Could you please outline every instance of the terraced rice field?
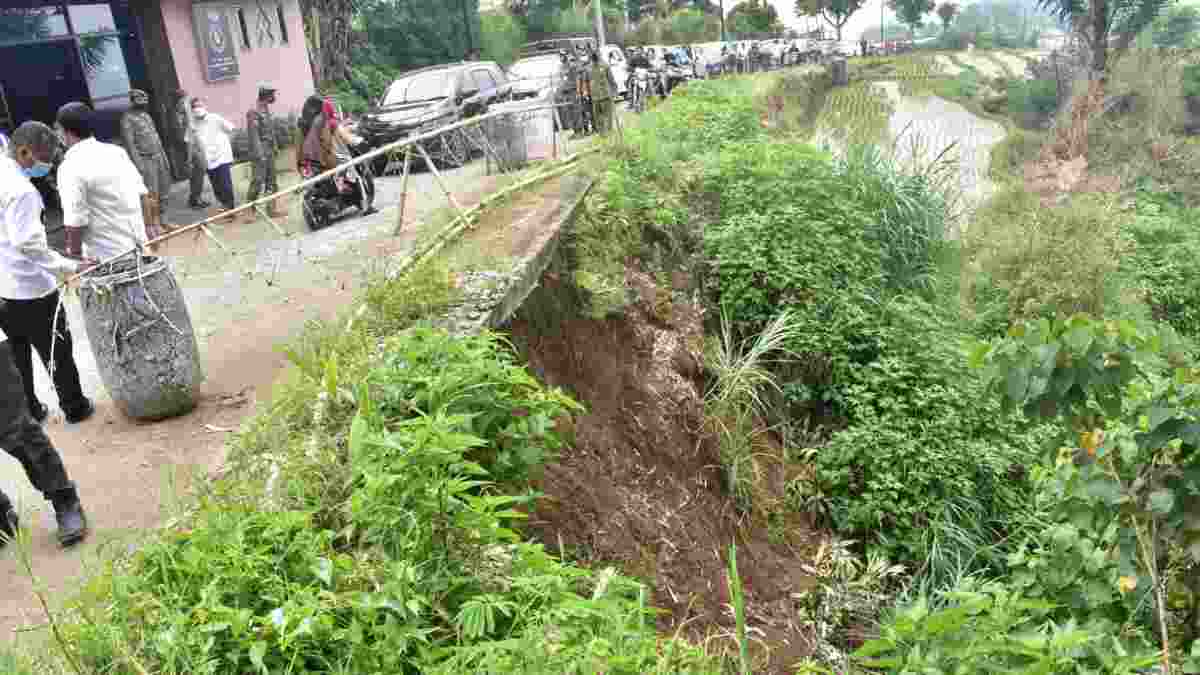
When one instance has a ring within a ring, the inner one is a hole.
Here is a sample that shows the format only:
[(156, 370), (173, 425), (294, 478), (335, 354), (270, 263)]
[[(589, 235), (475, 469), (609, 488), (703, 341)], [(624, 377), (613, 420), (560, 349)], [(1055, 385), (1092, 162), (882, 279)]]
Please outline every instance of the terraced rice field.
[(863, 143), (878, 143), (886, 140), (887, 122), (891, 109), (886, 100), (879, 92), (872, 82), (859, 81), (830, 91), (824, 107), (818, 118), (816, 135), (818, 144), (827, 144), (841, 148), (848, 144)]
[[(1006, 77), (1007, 74), (1001, 65), (978, 50), (970, 50), (955, 53), (955, 57), (964, 64), (975, 68), (981, 76), (990, 78), (1001, 77)], [(1021, 71), (1025, 70), (1022, 66)]]

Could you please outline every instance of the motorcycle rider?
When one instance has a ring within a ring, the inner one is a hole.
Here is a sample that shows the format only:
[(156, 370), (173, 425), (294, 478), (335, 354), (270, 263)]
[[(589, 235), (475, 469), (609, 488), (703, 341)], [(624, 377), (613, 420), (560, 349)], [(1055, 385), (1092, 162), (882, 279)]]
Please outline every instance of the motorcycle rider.
[[(303, 107), (298, 125), (304, 138), (298, 158), (298, 170), (301, 176), (310, 177), (331, 169), (342, 163), (341, 159), (351, 156), (350, 148), (360, 144), (363, 140), (355, 136), (341, 123), (341, 116), (332, 99), (324, 99), (315, 95), (308, 98)], [(338, 192), (345, 194), (360, 187), (354, 184), (354, 179), (365, 181), (365, 177), (360, 174), (361, 169), (356, 166), (334, 176), (333, 181)], [(373, 202), (374, 190), (362, 185), (366, 199), (362, 215), (368, 215), (376, 212)]]

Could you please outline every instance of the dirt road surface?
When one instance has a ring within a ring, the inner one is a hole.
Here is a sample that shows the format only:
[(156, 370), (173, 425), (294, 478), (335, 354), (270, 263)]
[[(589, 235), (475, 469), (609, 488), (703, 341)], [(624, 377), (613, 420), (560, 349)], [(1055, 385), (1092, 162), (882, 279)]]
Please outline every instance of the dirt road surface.
[[(53, 410), (45, 428), (60, 451), (89, 513), (94, 533), (84, 545), (65, 553), (55, 546), (53, 510), (29, 484), (19, 464), (6, 456), (0, 460), (0, 486), (18, 503), (32, 538), (35, 572), (54, 599), (73, 586), (72, 580), (113, 546), (133, 546), (141, 533), (161, 523), (190, 477), (218, 467), (226, 439), (268, 394), (287, 363), (278, 347), (294, 336), (309, 319), (329, 318), (344, 310), (374, 264), (411, 249), (421, 229), (414, 223), (449, 205), (431, 173), (412, 174), (405, 221), (411, 223), (399, 237), (392, 237), (400, 191), (400, 177), (378, 179), (379, 214), (366, 218), (351, 217), (315, 234), (304, 230), (294, 199), (285, 228), (294, 234), (282, 238), (264, 222), (216, 227), (219, 238), (238, 255), (230, 256), (204, 237), (185, 236), (169, 243), (163, 253), (169, 259), (185, 292), (207, 375), (198, 409), (188, 415), (157, 423), (139, 423), (125, 418), (105, 394), (83, 326), (78, 301), (72, 297), (65, 305), (75, 341), (75, 353), (85, 391), (95, 398), (98, 411), (91, 421), (66, 426), (44, 369), (35, 365), (38, 393)], [(22, 573), (12, 548), (0, 553), (0, 572), (8, 581), (0, 595), (0, 629), (8, 638), (18, 627), (43, 624), (29, 578)], [(486, 175), (482, 161), (443, 174), (462, 206), (476, 203), (503, 179)], [(189, 222), (187, 213), (177, 216), (172, 222)]]

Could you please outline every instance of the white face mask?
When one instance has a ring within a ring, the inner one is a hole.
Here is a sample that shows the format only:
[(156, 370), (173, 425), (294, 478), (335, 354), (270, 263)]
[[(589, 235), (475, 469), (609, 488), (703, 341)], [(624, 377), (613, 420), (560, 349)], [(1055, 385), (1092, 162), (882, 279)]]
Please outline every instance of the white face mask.
[(193, 108), (193, 114), (197, 119), (201, 119), (205, 118), (207, 114), (207, 109), (200, 107), (196, 108)]

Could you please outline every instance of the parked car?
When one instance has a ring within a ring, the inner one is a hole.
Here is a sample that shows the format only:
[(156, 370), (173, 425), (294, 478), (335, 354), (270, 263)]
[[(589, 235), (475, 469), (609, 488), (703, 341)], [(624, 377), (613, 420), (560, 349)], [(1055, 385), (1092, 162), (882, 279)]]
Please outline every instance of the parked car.
[[(371, 112), (364, 116), (358, 127), (359, 135), (365, 139), (368, 148), (374, 149), (410, 136), (428, 132), (442, 126), (485, 113), (490, 105), (511, 99), (512, 86), (504, 72), (495, 62), (477, 61), (435, 66), (406, 73), (392, 83)], [(453, 134), (441, 139), (441, 143), (430, 143), (427, 150), (444, 164), (451, 166), (461, 165), (468, 158), (469, 148), (465, 148), (461, 135)], [(380, 175), (388, 170), (389, 158), (380, 156), (374, 163), (375, 172)]]
[(509, 66), (508, 75), (512, 88), (512, 100), (551, 98), (555, 93), (570, 88), (565, 72), (566, 66), (558, 53), (544, 55), (522, 58)]

